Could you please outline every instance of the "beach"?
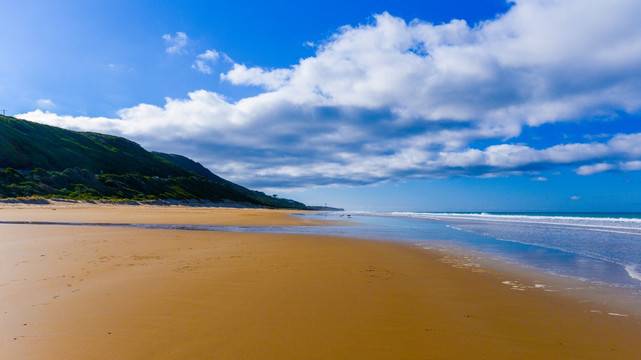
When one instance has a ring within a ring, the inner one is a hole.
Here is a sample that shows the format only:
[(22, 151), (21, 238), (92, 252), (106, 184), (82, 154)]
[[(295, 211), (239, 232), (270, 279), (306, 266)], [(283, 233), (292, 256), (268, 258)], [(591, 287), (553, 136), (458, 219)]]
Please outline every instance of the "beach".
[[(136, 206), (63, 203), (43, 205), (0, 205), (0, 220), (16, 222), (0, 226), (0, 359), (369, 359), (641, 359), (641, 319), (632, 314), (621, 315), (593, 302), (550, 291), (529, 282), (526, 276), (464, 265), (465, 260), (404, 243), (312, 235), (154, 229), (111, 226), (45, 225), (26, 222), (113, 224), (171, 224), (261, 226), (323, 226), (323, 222), (290, 216), (291, 211), (170, 206)], [(518, 279), (523, 286), (511, 286), (505, 279)]]

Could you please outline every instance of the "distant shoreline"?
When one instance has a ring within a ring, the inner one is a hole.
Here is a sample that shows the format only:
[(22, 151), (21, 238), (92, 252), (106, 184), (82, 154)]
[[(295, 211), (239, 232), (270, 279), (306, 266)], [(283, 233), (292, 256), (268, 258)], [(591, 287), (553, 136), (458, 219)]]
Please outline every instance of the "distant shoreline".
[(140, 205), (163, 206), (183, 206), (218, 207), (241, 208), (267, 208), (256, 205), (228, 202), (213, 202), (205, 200), (195, 200), (197, 199), (183, 200), (168, 199), (162, 200), (148, 200), (108, 199), (82, 200), (53, 198), (32, 197), (28, 198), (4, 198), (0, 199), (0, 204), (13, 204), (36, 205), (53, 205), (76, 204), (80, 205), (84, 204), (105, 205), (127, 205), (136, 206)]
[[(199, 207), (228, 208), (268, 209), (288, 209), (287, 208), (268, 207), (247, 203), (239, 203), (230, 201), (218, 202), (214, 202), (206, 200), (190, 199), (179, 200), (175, 199), (146, 200), (110, 199), (82, 200), (54, 198), (33, 197), (26, 197), (22, 198), (0, 198), (0, 206), (13, 204), (18, 205), (45, 205), (62, 206), (66, 204), (86, 205), (118, 205), (141, 206), (176, 206)], [(302, 211), (343, 211), (345, 209), (322, 206), (309, 206)], [(298, 210), (296, 209), (289, 209), (290, 210)]]

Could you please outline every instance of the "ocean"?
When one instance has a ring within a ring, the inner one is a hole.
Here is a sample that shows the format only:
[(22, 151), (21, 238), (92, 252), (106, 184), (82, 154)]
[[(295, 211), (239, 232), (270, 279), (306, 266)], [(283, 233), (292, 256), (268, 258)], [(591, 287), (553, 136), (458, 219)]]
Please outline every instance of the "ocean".
[(329, 220), (340, 220), (354, 222), (355, 226), (333, 227), (325, 232), (341, 235), (409, 242), (426, 247), (444, 247), (451, 246), (487, 255), (512, 263), (558, 275), (635, 290), (641, 292), (641, 213), (462, 213), (416, 212), (362, 213), (321, 213), (312, 216)]

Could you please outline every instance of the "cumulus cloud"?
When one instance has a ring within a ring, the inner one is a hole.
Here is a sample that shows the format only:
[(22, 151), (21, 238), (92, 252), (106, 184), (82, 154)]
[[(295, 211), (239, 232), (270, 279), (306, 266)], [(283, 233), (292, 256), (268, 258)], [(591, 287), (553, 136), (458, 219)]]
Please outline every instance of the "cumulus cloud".
[(261, 86), (271, 90), (280, 88), (288, 82), (293, 72), (292, 70), (286, 69), (266, 70), (257, 67), (249, 68), (241, 64), (235, 64), (232, 70), (225, 74), (221, 74), (221, 79), (226, 80), (236, 85), (250, 85)]
[(66, 128), (81, 130), (93, 131), (111, 133), (119, 133), (117, 125), (120, 120), (103, 117), (70, 116), (66, 115), (60, 115), (39, 109), (28, 113), (15, 115), (18, 118), (22, 118), (44, 124)]
[[(439, 176), (495, 176), (505, 174), (527, 174), (564, 165), (576, 167), (576, 174), (587, 175), (610, 170), (639, 170), (641, 133), (616, 134), (584, 143), (562, 143), (543, 148), (512, 141), (524, 127), (624, 112), (633, 113), (641, 109), (641, 24), (635, 15), (641, 12), (641, 2), (630, 0), (596, 1), (567, 0), (563, 1), (517, 0), (506, 14), (473, 26), (460, 19), (437, 25), (418, 20), (407, 21), (386, 13), (376, 15), (371, 24), (343, 27), (323, 43), (315, 44), (316, 54), (284, 68), (264, 68), (237, 63), (220, 78), (234, 85), (261, 87), (262, 93), (232, 102), (223, 95), (204, 90), (193, 91), (184, 99), (167, 98), (162, 106), (143, 104), (120, 110), (115, 118), (78, 118), (37, 111), (20, 115), (25, 118), (70, 128), (115, 133), (129, 137), (153, 149), (187, 154), (224, 176), (248, 185), (264, 187), (295, 187), (340, 184), (365, 184), (412, 177)], [(211, 49), (197, 57), (193, 69), (212, 74), (213, 66), (224, 54)], [(188, 41), (185, 34), (165, 35), (169, 52), (180, 53)]]
[(637, 133), (635, 134), (621, 134), (614, 137), (608, 142), (609, 146), (619, 153), (631, 156), (641, 156), (641, 133)]
[[(508, 13), (497, 19), (471, 27), (464, 21), (454, 20), (447, 24), (435, 25), (417, 20), (408, 23), (387, 13), (375, 16), (376, 24), (344, 28), (319, 48), (316, 56), (305, 59), (288, 69), (268, 69), (238, 66), (222, 77), (236, 84), (266, 85), (284, 95), (295, 94), (298, 101), (375, 108), (386, 106), (405, 118), (420, 117), (428, 121), (448, 120), (485, 121), (495, 126), (532, 125), (596, 114), (615, 108), (633, 111), (640, 108), (638, 81), (640, 76), (635, 74), (641, 67), (636, 61), (641, 58), (641, 44), (638, 27), (630, 14), (641, 7), (633, 1), (619, 1), (616, 6), (608, 2), (591, 2), (587, 7), (583, 1), (518, 1)], [(506, 136), (514, 135), (508, 129), (504, 129)]]
[(166, 52), (173, 54), (180, 54), (184, 52), (184, 49), (188, 42), (188, 38), (185, 32), (176, 32), (174, 36), (169, 34), (165, 34), (161, 37), (165, 40), (166, 46), (167, 44)]

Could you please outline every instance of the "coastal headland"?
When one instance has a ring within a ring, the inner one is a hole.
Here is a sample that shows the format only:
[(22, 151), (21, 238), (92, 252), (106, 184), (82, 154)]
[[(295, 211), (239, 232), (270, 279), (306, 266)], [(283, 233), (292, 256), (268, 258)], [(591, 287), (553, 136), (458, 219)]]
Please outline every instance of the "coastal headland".
[(517, 288), (505, 285), (503, 280), (511, 275), (460, 265), (453, 257), (407, 244), (323, 236), (131, 228), (114, 226), (42, 225), (27, 222), (114, 224), (167, 224), (324, 226), (322, 222), (305, 220), (289, 215), (292, 211), (168, 206), (133, 206), (74, 203), (52, 203), (44, 205), (0, 204), (0, 221), (15, 223), (0, 224), (0, 359), (398, 359), (641, 359), (641, 321), (636, 315), (618, 316), (597, 305), (533, 286)]

